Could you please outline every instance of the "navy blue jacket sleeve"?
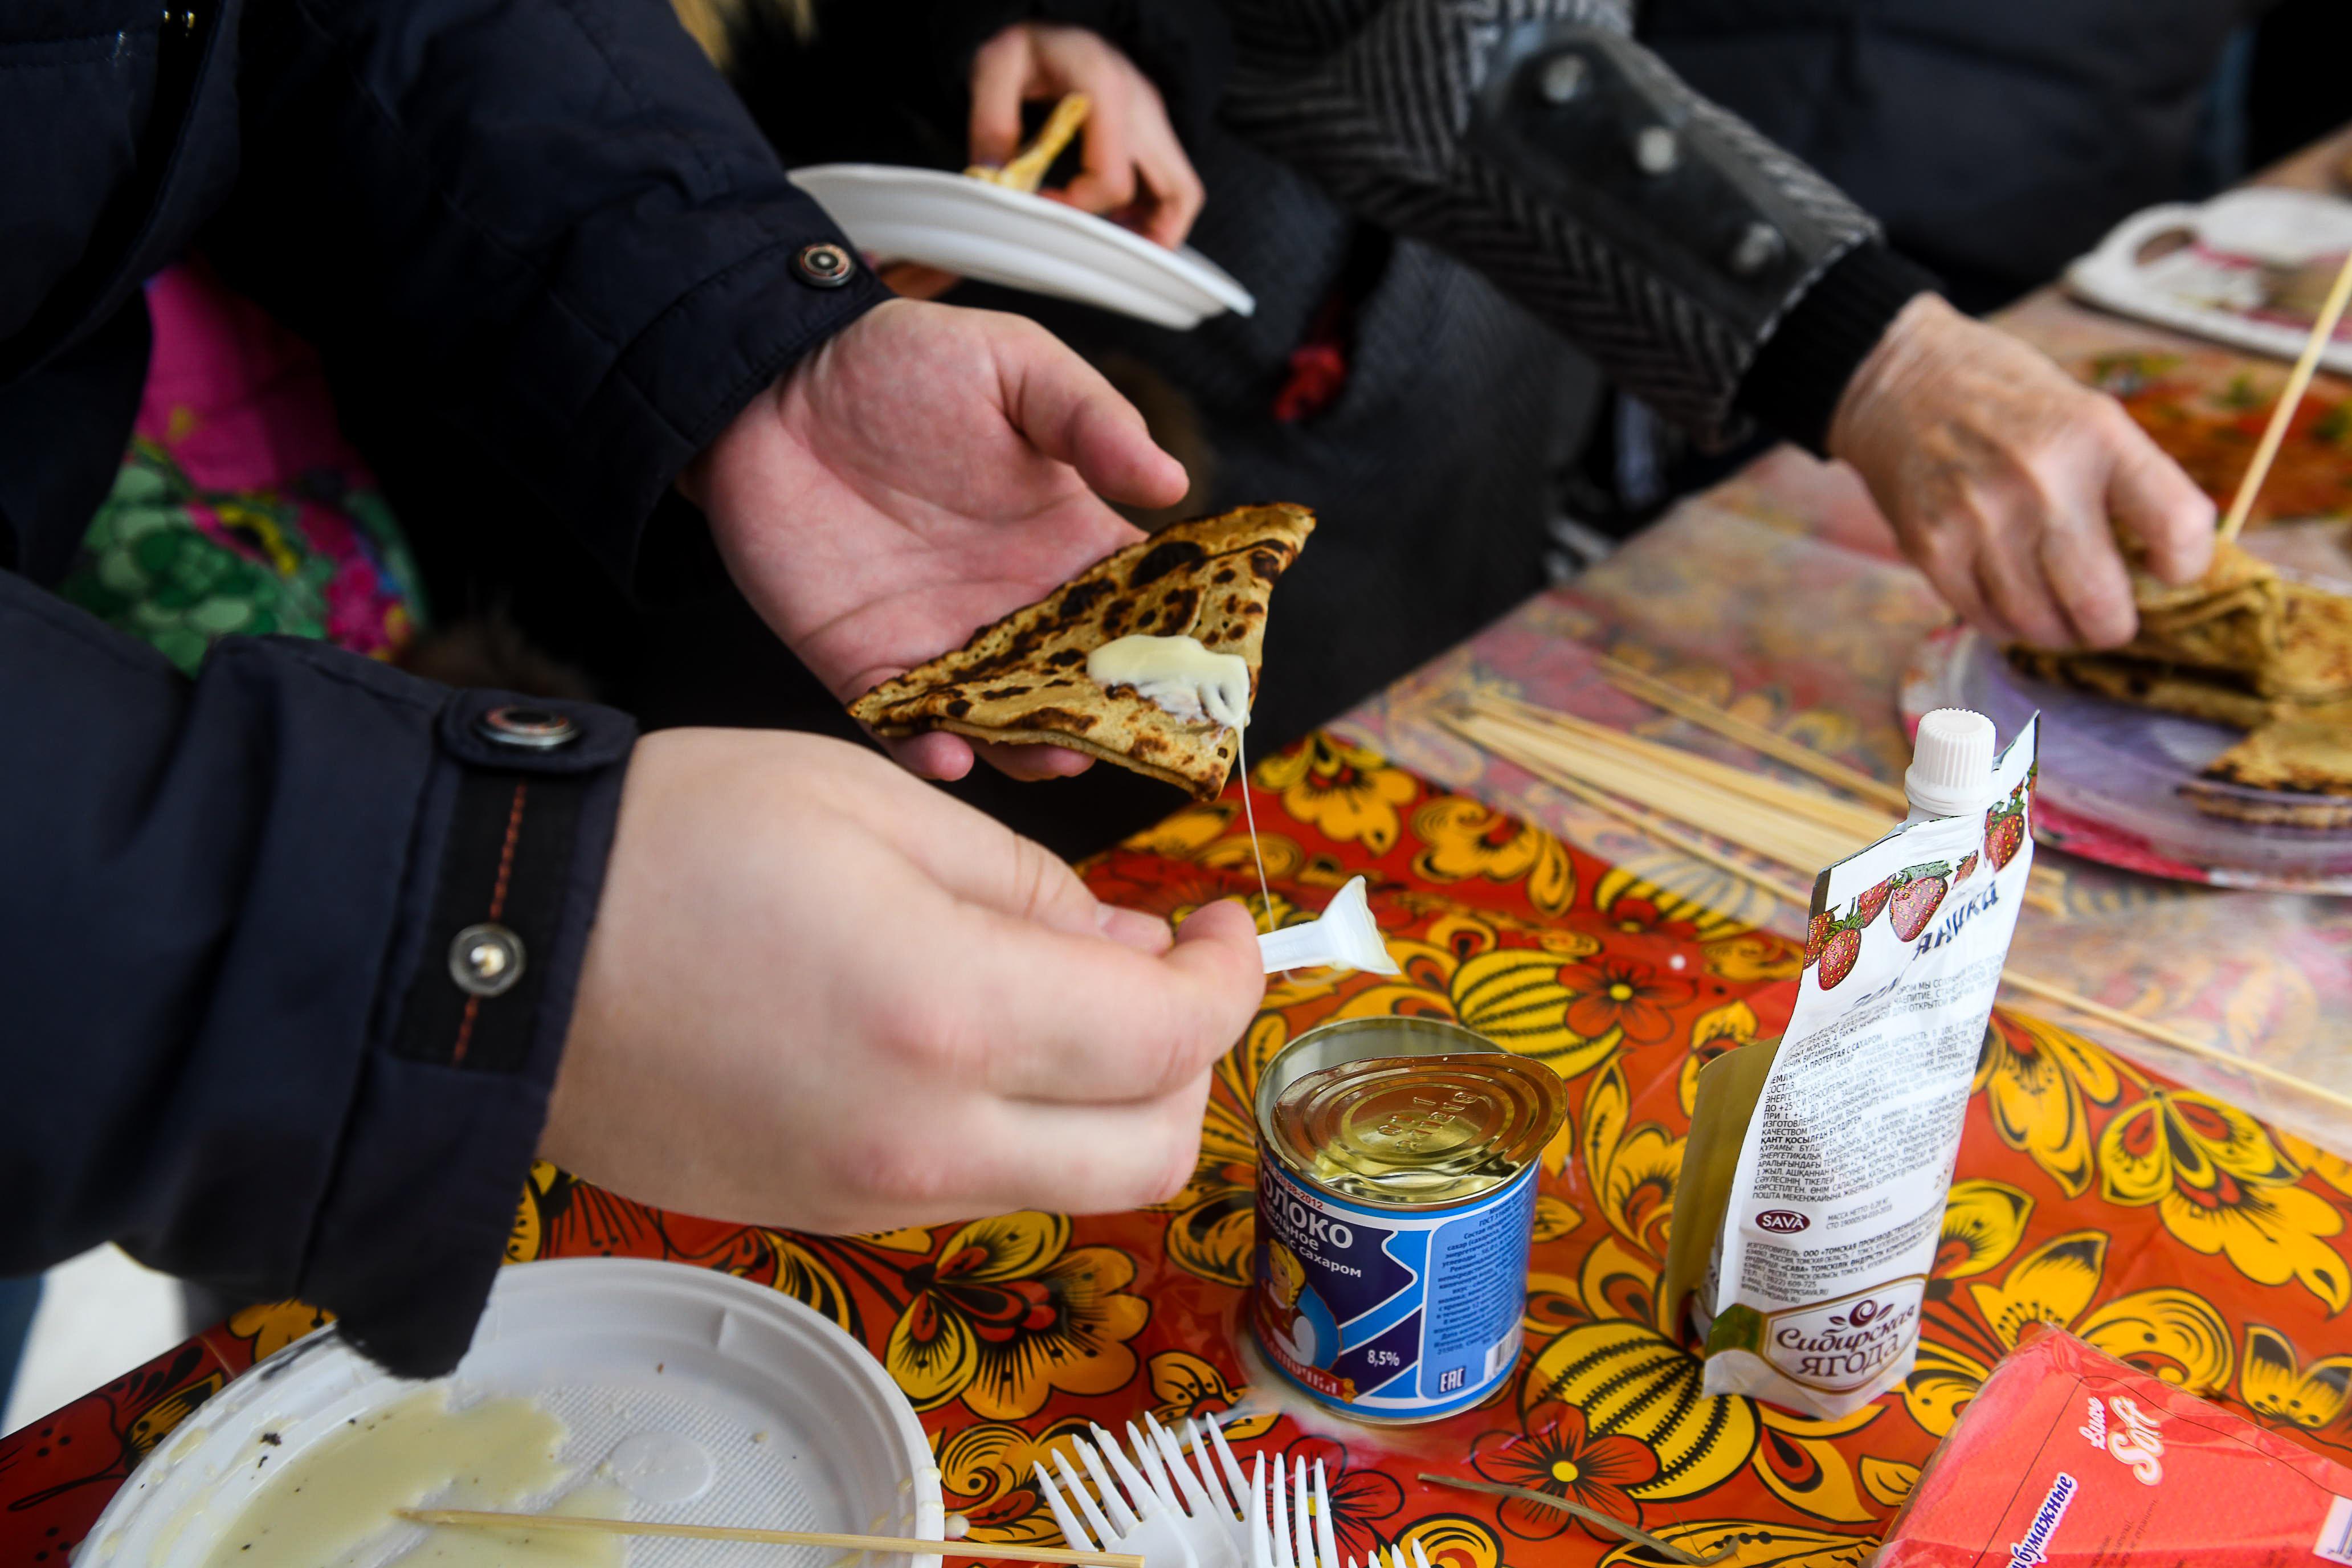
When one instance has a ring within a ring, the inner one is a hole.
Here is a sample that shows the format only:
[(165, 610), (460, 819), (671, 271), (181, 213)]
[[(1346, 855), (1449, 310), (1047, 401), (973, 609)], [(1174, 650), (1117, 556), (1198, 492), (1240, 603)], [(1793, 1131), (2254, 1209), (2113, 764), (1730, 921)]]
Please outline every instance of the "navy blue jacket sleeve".
[(678, 473), (761, 388), (887, 293), (862, 265), (839, 287), (813, 285), (793, 263), (803, 247), (842, 239), (818, 205), (789, 183), (778, 160), (663, 0), (248, 0), (242, 22), (241, 164), (234, 195), (203, 240), (225, 276), (320, 347), (347, 409), (373, 415), (359, 433), (387, 478), (412, 494), (431, 493), (438, 463), (453, 473), (496, 472), (630, 585), (637, 584), (645, 526)]
[[(520, 699), (446, 690), (337, 648), (286, 638), (225, 640), (191, 683), (158, 655), (11, 574), (0, 574), (0, 713), (7, 716), (8, 760), (0, 769), (0, 990), (8, 1010), (0, 1064), (0, 1272), (23, 1273), (110, 1237), (146, 1261), (247, 1300), (299, 1295), (342, 1313), (346, 1333), (399, 1373), (439, 1373), (462, 1354), (494, 1272), (541, 1125), (604, 865), (632, 726), (622, 714), (571, 704), (572, 740), (543, 752), (489, 742), (483, 716)], [(503, 994), (468, 994), (449, 972), (456, 934), (488, 922), (511, 936), (521, 977)]]

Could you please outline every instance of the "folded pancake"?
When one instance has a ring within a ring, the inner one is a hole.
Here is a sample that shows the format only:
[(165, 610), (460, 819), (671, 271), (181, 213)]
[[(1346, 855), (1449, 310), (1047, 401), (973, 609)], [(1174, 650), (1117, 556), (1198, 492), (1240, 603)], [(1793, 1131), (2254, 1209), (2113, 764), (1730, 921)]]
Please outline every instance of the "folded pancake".
[(1270, 592), (1316, 525), (1307, 508), (1278, 505), (1249, 508), (1172, 525), (1102, 560), (1044, 599), (978, 631), (963, 647), (877, 686), (849, 706), (853, 715), (887, 738), (943, 729), (985, 742), (1058, 744), (1179, 785), (1206, 800), (1223, 789), (1238, 747), (1232, 732), (1211, 720), (1179, 716), (1125, 686), (1101, 686), (1087, 675), (1087, 656), (1106, 644), (1129, 635), (1195, 637), (1209, 652), (1240, 655), (1247, 664), (1255, 700)]
[(2244, 676), (2183, 667), (2117, 654), (2058, 653), (2013, 645), (2005, 653), (2012, 668), (2028, 678), (2063, 685), (2122, 702), (2247, 730), (2259, 727), (2296, 705), (2285, 699), (2267, 698), (2251, 689)]
[(2193, 784), (2184, 789), (2192, 804), (2204, 814), (2261, 824), (2322, 829), (2352, 826), (2352, 703), (2315, 707), (2302, 715), (2281, 719), (2256, 730), (2202, 770), (2202, 779), (2281, 795), (2308, 798), (2252, 801)]
[(2283, 639), (2284, 586), (2273, 567), (2231, 542), (2218, 543), (2211, 569), (2196, 584), (2175, 586), (2136, 573), (2133, 584), (2139, 622), (2138, 633), (2121, 651), (2131, 657), (2177, 665), (2257, 673), (2276, 660)]

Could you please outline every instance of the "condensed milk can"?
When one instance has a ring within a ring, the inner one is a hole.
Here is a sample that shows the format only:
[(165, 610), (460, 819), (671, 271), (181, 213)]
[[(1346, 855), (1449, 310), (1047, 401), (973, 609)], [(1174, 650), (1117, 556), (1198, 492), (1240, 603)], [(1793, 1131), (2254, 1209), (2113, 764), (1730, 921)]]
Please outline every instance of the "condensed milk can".
[(1360, 1421), (1400, 1423), (1434, 1419), (1479, 1404), (1507, 1381), (1519, 1348), (1540, 1155), (1566, 1115), (1565, 1086), (1545, 1064), (1512, 1056), (1463, 1026), (1424, 1018), (1376, 1017), (1329, 1024), (1305, 1034), (1273, 1058), (1259, 1083), (1255, 1110), (1260, 1153), (1251, 1330), (1274, 1369), (1313, 1399)]

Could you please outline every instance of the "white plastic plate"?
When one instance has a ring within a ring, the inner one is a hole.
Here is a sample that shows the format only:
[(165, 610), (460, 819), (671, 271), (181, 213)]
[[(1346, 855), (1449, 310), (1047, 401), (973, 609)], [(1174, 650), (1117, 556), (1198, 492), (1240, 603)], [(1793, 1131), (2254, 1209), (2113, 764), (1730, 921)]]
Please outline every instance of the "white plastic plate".
[[(940, 1481), (919, 1422), (882, 1366), (849, 1336), (812, 1310), (767, 1288), (692, 1266), (635, 1259), (587, 1258), (528, 1263), (501, 1269), (472, 1348), (451, 1378), (453, 1407), (492, 1395), (528, 1395), (562, 1420), (569, 1435), (560, 1457), (583, 1484), (619, 1482), (629, 1492), (632, 1519), (865, 1532), (940, 1539), (944, 1521)], [(410, 1396), (425, 1384), (389, 1378), (329, 1329), (271, 1355), (195, 1411), (131, 1477), (86, 1538), (76, 1568), (195, 1568), (269, 1477), (355, 1417)], [(833, 1562), (841, 1552), (638, 1537), (626, 1544), (630, 1568), (742, 1563), (746, 1551), (794, 1568)], [(387, 1563), (425, 1539), (423, 1527), (393, 1524), (363, 1561)], [(665, 1464), (601, 1466), (625, 1443), (624, 1459), (656, 1450)], [(866, 1558), (873, 1568), (900, 1568), (913, 1558)]]
[(1182, 331), (1227, 310), (1247, 316), (1255, 308), (1253, 295), (1215, 264), (1188, 247), (1169, 250), (1121, 226), (1068, 205), (956, 174), (925, 168), (861, 163), (836, 163), (794, 169), (790, 177), (818, 202), (857, 247), (880, 261), (913, 261), (1016, 289), (1074, 300)]
[[(2064, 277), (2068, 289), (2092, 303), (2167, 327), (2284, 360), (2295, 360), (2306, 344), (2312, 326), (2264, 313), (2263, 267), (2291, 267), (2352, 249), (2352, 202), (2319, 193), (2252, 186), (2199, 205), (2170, 204), (2144, 210), (2119, 224), (2095, 251), (2073, 263)], [(2321, 356), (2325, 368), (2352, 374), (2352, 342), (2340, 335)], [(2141, 254), (2155, 241), (2175, 234), (2192, 242), (2144, 260)]]

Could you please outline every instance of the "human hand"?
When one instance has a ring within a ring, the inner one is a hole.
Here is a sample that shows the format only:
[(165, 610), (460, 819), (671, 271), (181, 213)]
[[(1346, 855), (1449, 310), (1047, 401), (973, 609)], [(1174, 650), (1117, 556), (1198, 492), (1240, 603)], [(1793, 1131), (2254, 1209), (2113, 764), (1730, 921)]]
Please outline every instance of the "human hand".
[(1958, 614), (1992, 637), (2048, 647), (2116, 647), (2133, 637), (2137, 613), (2117, 532), (2137, 543), (2146, 570), (2170, 584), (2196, 580), (2212, 559), (2215, 507), (2111, 398), (2079, 385), (2039, 352), (1923, 294), (1907, 304), (1844, 391), (1831, 426), (1829, 449), (1858, 469), (1912, 559)]
[(1022, 104), (1084, 91), (1093, 102), (1082, 131), (1082, 172), (1064, 191), (1043, 193), (1122, 223), (1166, 247), (1181, 244), (1203, 205), (1204, 190), (1173, 129), (1158, 89), (1121, 52), (1090, 30), (1025, 22), (1003, 29), (976, 53), (971, 68), (970, 151), (974, 163), (996, 166), (1010, 161), (1019, 148)]
[(640, 740), (626, 778), (616, 835), (541, 1149), (542, 1156), (629, 1197), (720, 1220), (849, 1234), (1034, 1207), (1077, 1213), (1122, 1210), (1168, 1199), (1192, 1176), (1211, 1065), (1242, 1035), (1264, 993), (1253, 921), (1237, 902), (1204, 907), (1174, 937), (1157, 917), (1102, 905), (1048, 852), (856, 747), (803, 734), (716, 731), (666, 731)]
[[(1152, 443), (1140, 415), (1090, 366), (1040, 326), (1015, 316), (902, 300), (883, 302), (819, 349), (744, 410), (680, 481), (707, 513), (719, 548), (744, 595), (793, 652), (843, 700), (964, 642), (973, 630), (1040, 598), (1086, 566), (1141, 536), (1096, 494), (1147, 507), (1172, 505), (1190, 487), (1183, 467)], [(929, 777), (958, 779), (972, 766), (973, 745), (942, 731), (890, 743), (901, 763)], [(1091, 760), (1062, 747), (982, 747), (991, 763), (1014, 776), (1040, 777), (1080, 772)]]

